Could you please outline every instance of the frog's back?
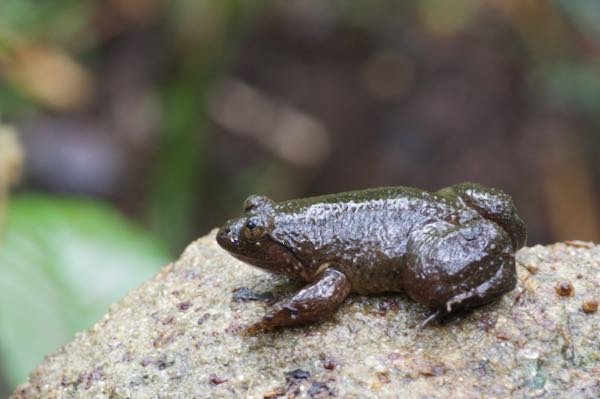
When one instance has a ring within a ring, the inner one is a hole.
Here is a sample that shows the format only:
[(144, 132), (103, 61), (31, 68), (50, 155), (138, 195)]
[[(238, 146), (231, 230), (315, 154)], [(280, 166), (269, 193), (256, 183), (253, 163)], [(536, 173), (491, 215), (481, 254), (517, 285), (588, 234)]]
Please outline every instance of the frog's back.
[(380, 200), (416, 199), (417, 198), (431, 198), (434, 194), (425, 191), (410, 187), (399, 186), (391, 187), (372, 188), (361, 190), (357, 190), (298, 199), (281, 202), (277, 204), (277, 208), (282, 211), (296, 212), (307, 207), (318, 204), (348, 204), (353, 203), (357, 204)]
[(348, 192), (283, 202), (276, 205), (278, 217), (275, 234), (286, 239), (286, 244), (306, 262), (311, 262), (313, 268), (317, 265), (330, 262), (338, 264), (350, 278), (356, 290), (362, 292), (401, 291), (399, 275), (404, 264), (408, 237), (410, 230), (436, 220), (455, 217), (459, 211), (457, 204), (451, 203), (435, 194), (408, 187), (385, 187), (382, 188)]

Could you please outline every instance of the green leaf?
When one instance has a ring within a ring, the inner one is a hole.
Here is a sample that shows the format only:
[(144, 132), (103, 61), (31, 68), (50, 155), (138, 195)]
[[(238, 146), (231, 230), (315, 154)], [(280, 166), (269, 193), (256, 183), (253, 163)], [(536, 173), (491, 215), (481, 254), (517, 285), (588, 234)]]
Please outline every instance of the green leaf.
[(106, 312), (109, 304), (124, 296), (129, 290), (155, 274), (159, 267), (170, 260), (162, 244), (109, 207), (98, 202), (33, 195), (24, 195), (12, 199), (8, 212), (5, 231), (0, 240), (0, 350), (2, 365), (9, 383), (14, 386), (25, 381), (27, 375), (47, 354), (73, 338), (75, 332), (88, 328)]

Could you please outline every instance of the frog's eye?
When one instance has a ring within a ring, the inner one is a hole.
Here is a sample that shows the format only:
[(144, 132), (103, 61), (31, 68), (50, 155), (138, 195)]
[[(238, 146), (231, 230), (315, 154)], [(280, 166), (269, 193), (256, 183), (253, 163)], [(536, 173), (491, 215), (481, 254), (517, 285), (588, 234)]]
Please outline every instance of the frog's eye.
[(265, 231), (265, 230), (262, 226), (258, 226), (254, 221), (250, 220), (246, 224), (243, 230), (244, 237), (249, 240), (255, 240), (260, 238), (264, 235)]

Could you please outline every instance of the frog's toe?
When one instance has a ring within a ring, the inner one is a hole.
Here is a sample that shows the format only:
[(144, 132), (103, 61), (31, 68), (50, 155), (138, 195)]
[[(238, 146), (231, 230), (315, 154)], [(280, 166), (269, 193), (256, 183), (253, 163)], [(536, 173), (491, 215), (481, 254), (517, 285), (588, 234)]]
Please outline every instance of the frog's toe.
[(445, 303), (445, 306), (447, 313), (451, 313), (455, 309), (460, 307), (463, 303), (467, 302), (471, 302), (480, 298), (481, 298), (481, 294), (475, 289), (457, 295), (452, 298)]
[(263, 317), (263, 319), (249, 326), (245, 329), (245, 333), (252, 334), (262, 331), (270, 330), (280, 326), (289, 326), (297, 324), (293, 321), (297, 320), (298, 311), (290, 306), (283, 305), (279, 309), (272, 312)]
[(265, 326), (264, 326), (262, 321), (259, 322), (255, 323), (254, 323), (246, 327), (242, 330), (242, 334), (245, 335), (252, 335), (266, 330)]
[(429, 316), (419, 325), (418, 330), (419, 331), (423, 330), (427, 325), (436, 320), (438, 320), (442, 318), (449, 313), (444, 309), (439, 309), (435, 311)]

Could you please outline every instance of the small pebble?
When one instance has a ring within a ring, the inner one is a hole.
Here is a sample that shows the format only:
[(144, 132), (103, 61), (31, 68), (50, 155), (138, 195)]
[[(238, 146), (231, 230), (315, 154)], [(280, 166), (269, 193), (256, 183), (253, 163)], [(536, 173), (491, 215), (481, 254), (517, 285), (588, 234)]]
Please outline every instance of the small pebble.
[(263, 399), (272, 399), (286, 395), (285, 394), (285, 389), (281, 387), (278, 387), (264, 394)]
[(209, 378), (209, 382), (214, 385), (218, 385), (228, 381), (229, 380), (218, 377), (216, 374), (210, 374)]
[(306, 379), (310, 378), (310, 372), (300, 369), (294, 369), (296, 370), (289, 371), (284, 373), (286, 381), (289, 382), (293, 380)]
[(583, 300), (582, 305), (582, 310), (586, 313), (594, 313), (597, 311), (598, 307), (598, 300), (595, 300), (597, 299), (590, 297), (588, 297)]
[(560, 296), (565, 297), (570, 297), (574, 295), (574, 289), (572, 283), (569, 281), (561, 281), (556, 284), (555, 289), (556, 293)]
[(326, 359), (323, 363), (323, 367), (328, 370), (333, 370), (338, 366), (338, 362), (334, 359), (330, 358), (331, 359)]
[(184, 301), (180, 303), (177, 306), (179, 310), (184, 311), (190, 308), (192, 304), (191, 301)]
[(335, 396), (334, 393), (326, 383), (318, 382), (313, 382), (313, 383), (307, 392), (308, 395), (312, 398), (316, 398), (331, 397)]

